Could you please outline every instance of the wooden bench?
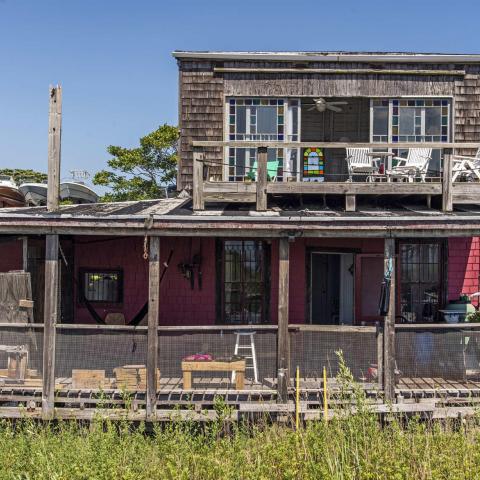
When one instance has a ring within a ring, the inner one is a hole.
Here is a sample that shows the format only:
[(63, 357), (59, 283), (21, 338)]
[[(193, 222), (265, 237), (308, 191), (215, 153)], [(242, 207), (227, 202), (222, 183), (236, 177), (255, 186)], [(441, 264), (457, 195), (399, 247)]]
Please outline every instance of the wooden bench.
[(183, 383), (183, 389), (192, 389), (192, 372), (196, 371), (211, 372), (235, 372), (235, 386), (236, 390), (244, 390), (245, 370), (245, 360), (237, 360), (232, 362), (224, 361), (182, 361)]

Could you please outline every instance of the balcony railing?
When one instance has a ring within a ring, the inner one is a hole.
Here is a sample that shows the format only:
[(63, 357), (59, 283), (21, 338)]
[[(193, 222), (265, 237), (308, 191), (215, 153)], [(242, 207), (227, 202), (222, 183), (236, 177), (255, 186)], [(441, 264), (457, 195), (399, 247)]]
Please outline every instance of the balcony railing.
[[(193, 210), (204, 210), (206, 202), (217, 202), (221, 201), (255, 203), (258, 211), (266, 211), (268, 194), (339, 194), (345, 196), (345, 211), (356, 211), (356, 195), (425, 195), (429, 201), (432, 196), (442, 196), (442, 211), (452, 211), (454, 203), (480, 203), (480, 182), (452, 182), (453, 154), (459, 150), (480, 149), (480, 143), (448, 143), (444, 142), (416, 143), (355, 143), (333, 142), (293, 142), (239, 141), (194, 141), (193, 184)], [(267, 170), (267, 148), (320, 148), (324, 149), (369, 148), (378, 150), (419, 148), (426, 147), (443, 150), (442, 176), (436, 177), (427, 177), (427, 181), (405, 182), (386, 182), (379, 174), (375, 182), (347, 182), (343, 181), (315, 182), (290, 181), (276, 182), (269, 182)], [(205, 161), (204, 148), (257, 148), (257, 164), (256, 181), (242, 182), (220, 181), (210, 181), (207, 169), (217, 163)]]

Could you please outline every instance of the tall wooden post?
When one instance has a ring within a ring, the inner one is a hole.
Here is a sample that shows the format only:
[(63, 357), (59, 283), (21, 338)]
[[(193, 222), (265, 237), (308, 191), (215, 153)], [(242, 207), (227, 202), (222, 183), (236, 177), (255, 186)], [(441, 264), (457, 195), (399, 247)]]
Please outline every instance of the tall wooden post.
[(146, 410), (147, 420), (154, 420), (156, 414), (157, 392), (157, 386), (158, 350), (158, 328), (159, 306), (160, 268), (160, 238), (156, 236), (152, 236), (148, 238), (150, 243), (149, 254), (149, 286), (148, 309), (147, 358), (147, 383)]
[(290, 376), (289, 369), (290, 356), (289, 347), (288, 318), (289, 304), (289, 242), (288, 238), (281, 238), (279, 241), (279, 273), (278, 296), (278, 322), (277, 345), (277, 366), (278, 370), (277, 377), (277, 403), (285, 403), (288, 401), (288, 384)]
[(203, 154), (198, 148), (194, 148), (193, 157), (193, 187), (192, 191), (193, 199), (193, 211), (204, 210), (205, 206), (204, 197), (204, 191), (203, 187), (204, 177), (203, 173), (204, 171)]
[(444, 149), (443, 175), (442, 184), (442, 210), (445, 212), (449, 212), (453, 210), (453, 193), (452, 170), (452, 166), (453, 162), (451, 149)]
[[(42, 419), (51, 419), (54, 415), (55, 363), (56, 326), (59, 315), (58, 309), (59, 305), (59, 263), (58, 259), (59, 243), (59, 235), (49, 233), (46, 237), (45, 262), (45, 289), (44, 312), (43, 361)], [(59, 205), (60, 164), (61, 158), (61, 137), (62, 91), (60, 86), (55, 87), (51, 86), (49, 90), (50, 95), (49, 102), (48, 158), (48, 176), (47, 211), (58, 211)]]
[(44, 321), (43, 352), (43, 379), (42, 402), (42, 418), (47, 419), (53, 418), (54, 412), (55, 368), (55, 352), (56, 326), (58, 318), (58, 288), (59, 266), (58, 257), (59, 235), (46, 235), (45, 281)]
[(256, 190), (256, 211), (267, 211), (267, 174), (268, 176), (267, 167), (267, 154), (268, 150), (267, 147), (258, 147), (257, 154), (257, 167)]
[(48, 141), (48, 179), (47, 202), (47, 211), (54, 211), (58, 209), (59, 203), (60, 177), (61, 140), (62, 110), (62, 87), (57, 85), (57, 87), (50, 86), (49, 120)]
[(395, 238), (386, 238), (384, 246), (384, 271), (386, 275), (390, 275), (391, 280), (390, 285), (389, 306), (387, 314), (384, 318), (384, 352), (383, 356), (384, 366), (383, 373), (384, 379), (383, 383), (385, 396), (386, 401), (394, 401), (395, 397), (395, 300), (396, 296), (395, 259)]

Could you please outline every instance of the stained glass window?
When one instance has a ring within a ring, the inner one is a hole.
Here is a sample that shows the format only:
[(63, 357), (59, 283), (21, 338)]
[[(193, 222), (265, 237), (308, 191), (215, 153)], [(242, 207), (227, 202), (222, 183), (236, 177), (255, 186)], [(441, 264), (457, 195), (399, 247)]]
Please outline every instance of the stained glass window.
[(303, 181), (309, 181), (324, 182), (324, 154), (322, 149), (318, 148), (308, 148), (304, 150), (303, 159)]

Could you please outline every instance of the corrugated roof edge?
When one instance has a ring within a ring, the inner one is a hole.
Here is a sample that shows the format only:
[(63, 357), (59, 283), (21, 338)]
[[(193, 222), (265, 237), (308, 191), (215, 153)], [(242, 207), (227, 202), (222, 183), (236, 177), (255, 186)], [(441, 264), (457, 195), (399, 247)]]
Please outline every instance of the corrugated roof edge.
[(436, 53), (392, 52), (250, 52), (232, 51), (228, 52), (214, 51), (176, 51), (172, 52), (172, 56), (178, 59), (200, 59), (223, 60), (253, 60), (264, 61), (268, 60), (279, 61), (283, 61), (350, 62), (392, 62), (421, 63), (480, 63), (480, 54), (458, 54)]

